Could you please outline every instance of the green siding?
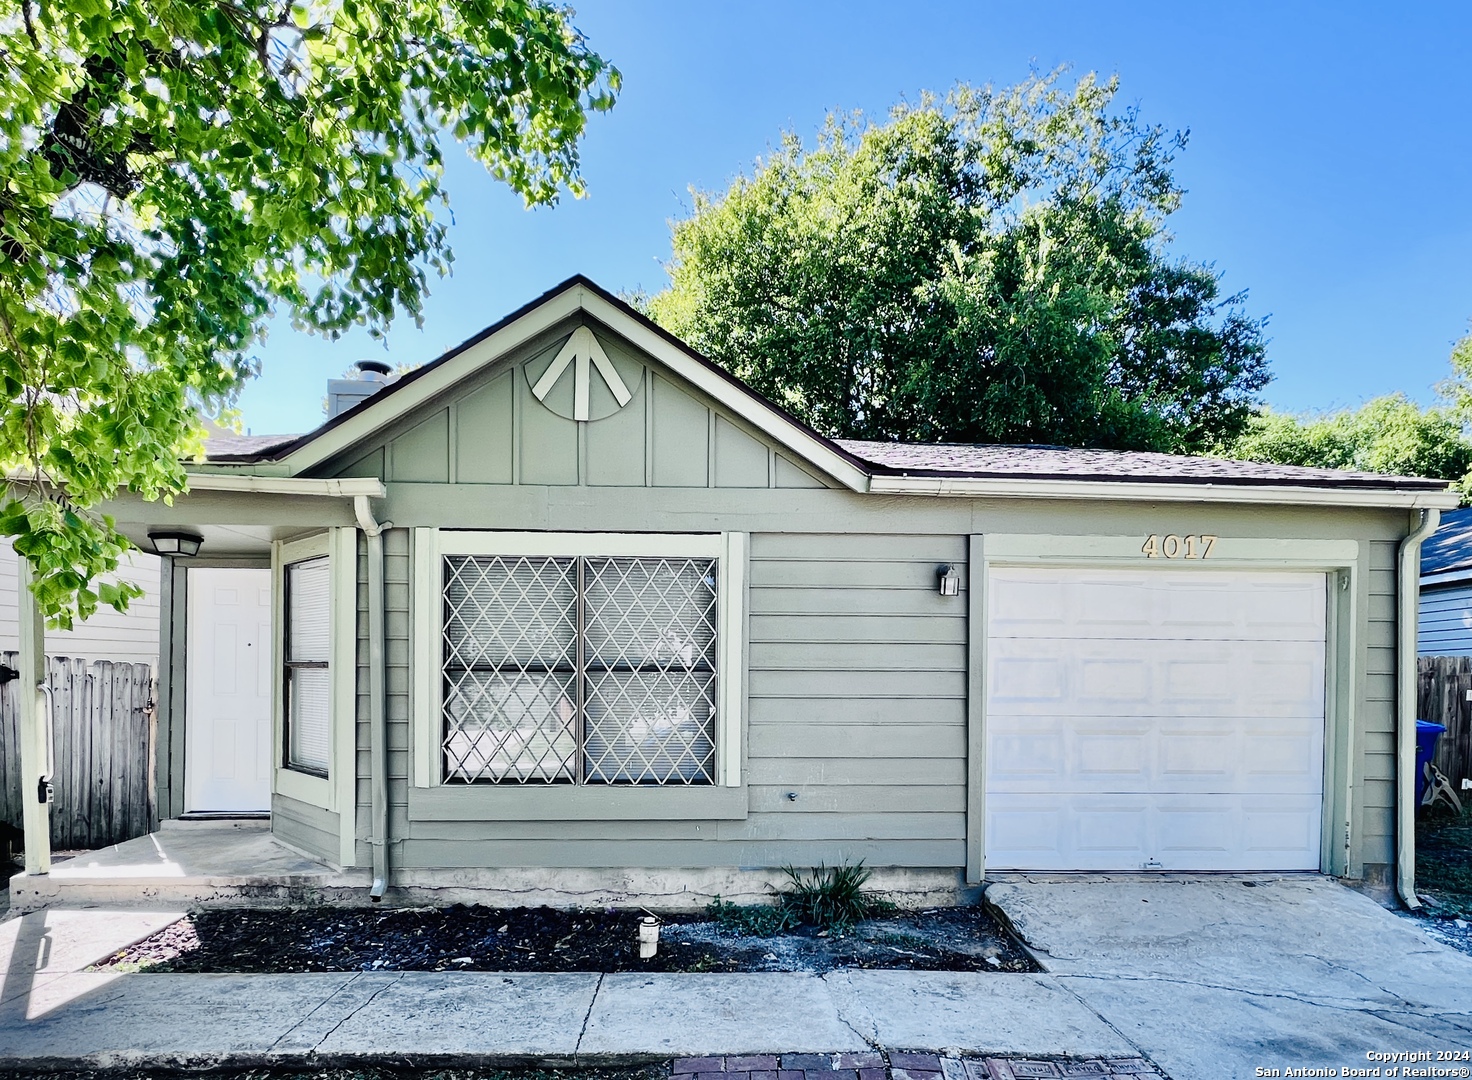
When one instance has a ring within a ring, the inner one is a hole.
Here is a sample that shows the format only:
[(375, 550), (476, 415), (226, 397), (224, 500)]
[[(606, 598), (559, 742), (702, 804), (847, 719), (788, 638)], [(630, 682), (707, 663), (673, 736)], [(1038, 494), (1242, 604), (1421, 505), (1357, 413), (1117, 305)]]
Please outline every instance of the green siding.
[(334, 864), (339, 860), (339, 814), (278, 794), (272, 797), (271, 816), (271, 829), (275, 837), (307, 854)]
[(457, 403), (455, 456), (458, 482), (477, 484), (511, 484), (512, 477), (514, 371), (506, 371)]

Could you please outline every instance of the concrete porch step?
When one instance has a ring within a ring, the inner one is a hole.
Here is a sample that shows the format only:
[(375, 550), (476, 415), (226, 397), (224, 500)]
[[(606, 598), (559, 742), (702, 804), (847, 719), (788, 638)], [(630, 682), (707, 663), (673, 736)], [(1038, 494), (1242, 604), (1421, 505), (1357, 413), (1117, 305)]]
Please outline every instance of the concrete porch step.
[(294, 850), (273, 837), (265, 819), (207, 819), (163, 822), (159, 832), (53, 863), (50, 874), (40, 876), (17, 874), (10, 880), (10, 903), (13, 911), (26, 912), (50, 906), (248, 906), (325, 901), (362, 893), (369, 883), (367, 872), (342, 871)]

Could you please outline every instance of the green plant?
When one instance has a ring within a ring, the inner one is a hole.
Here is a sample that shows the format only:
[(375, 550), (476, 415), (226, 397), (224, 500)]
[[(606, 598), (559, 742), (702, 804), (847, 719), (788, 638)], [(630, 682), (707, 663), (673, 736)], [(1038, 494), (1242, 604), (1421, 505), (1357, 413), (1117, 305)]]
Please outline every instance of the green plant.
[(718, 894), (705, 910), (707, 915), (718, 923), (723, 929), (749, 936), (769, 936), (795, 927), (799, 921), (796, 915), (780, 904), (740, 905), (723, 901)]
[(778, 894), (781, 908), (799, 921), (832, 931), (845, 932), (857, 921), (896, 910), (895, 905), (863, 889), (872, 874), (860, 860), (857, 864), (828, 867), (822, 863), (806, 877), (790, 865), (782, 868), (789, 881), (788, 886)]

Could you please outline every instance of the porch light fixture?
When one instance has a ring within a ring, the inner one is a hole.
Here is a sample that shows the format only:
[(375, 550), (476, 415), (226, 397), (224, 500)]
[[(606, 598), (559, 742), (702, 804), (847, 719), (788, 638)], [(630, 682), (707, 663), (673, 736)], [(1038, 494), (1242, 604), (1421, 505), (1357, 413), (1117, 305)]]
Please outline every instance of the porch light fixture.
[(148, 532), (148, 538), (157, 554), (162, 556), (193, 557), (198, 555), (203, 538), (195, 533), (181, 530), (158, 530)]
[(959, 590), (960, 577), (954, 565), (947, 564), (937, 568), (938, 592), (941, 597), (951, 597), (958, 596)]

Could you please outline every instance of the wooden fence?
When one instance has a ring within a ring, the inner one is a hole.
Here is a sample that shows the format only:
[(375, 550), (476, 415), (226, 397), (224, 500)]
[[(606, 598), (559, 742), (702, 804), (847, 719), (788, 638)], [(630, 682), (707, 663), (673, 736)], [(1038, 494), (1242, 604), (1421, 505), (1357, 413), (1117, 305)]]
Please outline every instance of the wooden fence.
[[(48, 657), (47, 669), (54, 700), (54, 799), (51, 809), (51, 844), (57, 850), (91, 849), (121, 842), (150, 832), (155, 814), (153, 776), (155, 735), (152, 671), (150, 665)], [(18, 679), (0, 688), (0, 821), (19, 831), (22, 824), (22, 799), (36, 798), (35, 780), (22, 784), (18, 731)], [(19, 666), (15, 652), (0, 653), (0, 662), (12, 668)]]
[(1472, 657), (1461, 656), (1419, 657), (1418, 669), (1417, 718), (1446, 725), (1447, 730), (1440, 739), (1434, 763), (1451, 781), (1454, 788), (1460, 788), (1462, 778), (1472, 778)]

